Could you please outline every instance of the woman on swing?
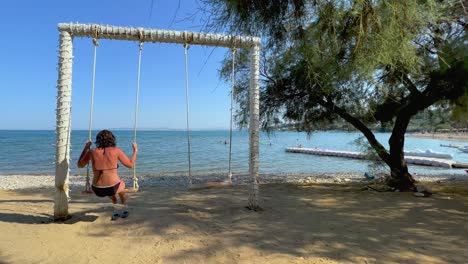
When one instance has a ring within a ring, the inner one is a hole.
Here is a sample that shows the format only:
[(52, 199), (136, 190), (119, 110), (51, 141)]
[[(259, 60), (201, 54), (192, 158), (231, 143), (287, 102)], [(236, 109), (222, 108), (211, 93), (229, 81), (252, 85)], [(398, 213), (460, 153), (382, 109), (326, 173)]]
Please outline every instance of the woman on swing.
[(120, 148), (116, 146), (116, 142), (115, 137), (111, 131), (107, 130), (101, 130), (96, 137), (96, 148), (90, 149), (92, 142), (90, 141), (87, 142), (81, 154), (77, 164), (78, 168), (83, 168), (92, 160), (93, 175), (92, 188), (95, 194), (100, 197), (109, 197), (115, 205), (117, 203), (117, 199), (116, 195), (119, 195), (121, 204), (125, 205), (126, 203), (125, 183), (120, 179), (117, 172), (118, 166), (118, 161), (128, 168), (133, 168), (135, 163), (138, 150), (136, 142), (132, 144), (133, 149), (133, 153), (130, 159), (126, 156)]

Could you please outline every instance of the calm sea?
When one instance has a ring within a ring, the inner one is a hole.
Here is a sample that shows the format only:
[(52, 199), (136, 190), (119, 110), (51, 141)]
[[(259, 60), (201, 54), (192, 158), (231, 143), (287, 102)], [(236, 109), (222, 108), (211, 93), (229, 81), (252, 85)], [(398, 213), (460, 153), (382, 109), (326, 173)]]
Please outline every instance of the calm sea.
[[(340, 173), (344, 172), (363, 173), (370, 170), (368, 161), (290, 153), (285, 153), (285, 148), (300, 144), (304, 147), (313, 147), (340, 150), (360, 151), (360, 147), (354, 141), (360, 137), (360, 133), (332, 132), (317, 132), (308, 137), (306, 133), (288, 132), (275, 132), (269, 136), (261, 133), (260, 148), (260, 173)], [(0, 175), (6, 175), (13, 174), (54, 175), (55, 131), (9, 131), (0, 131)], [(147, 175), (158, 175), (185, 174), (188, 170), (187, 145), (186, 131), (140, 131), (137, 136), (139, 148), (139, 155), (137, 161), (138, 172)], [(228, 162), (229, 144), (224, 144), (224, 141), (229, 141), (229, 131), (191, 131), (192, 154), (191, 159), (193, 173), (202, 175), (206, 173), (225, 173), (228, 169)], [(467, 144), (462, 142), (415, 138), (406, 138), (405, 150), (427, 149), (454, 154), (455, 161), (468, 162), (468, 155), (456, 149), (440, 147), (440, 144)], [(244, 131), (235, 131), (233, 135), (232, 158), (232, 170), (234, 174), (248, 172), (248, 133)], [(78, 169), (75, 164), (88, 135), (88, 131), (72, 131), (71, 163), (71, 175), (84, 173), (86, 169)], [(414, 173), (435, 174), (467, 174), (462, 170), (446, 169), (416, 166), (411, 166), (410, 171)], [(133, 131), (114, 131), (117, 138), (117, 144), (130, 156)], [(386, 144), (389, 133), (378, 133), (377, 138)], [(121, 169), (120, 174), (131, 174), (131, 170)], [(93, 138), (97, 132), (93, 131)]]

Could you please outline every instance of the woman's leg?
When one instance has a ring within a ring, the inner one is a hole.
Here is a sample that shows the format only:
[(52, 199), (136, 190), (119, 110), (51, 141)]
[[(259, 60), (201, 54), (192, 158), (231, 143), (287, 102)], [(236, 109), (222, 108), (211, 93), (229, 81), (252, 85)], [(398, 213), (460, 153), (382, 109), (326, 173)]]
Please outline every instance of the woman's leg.
[(112, 195), (114, 196), (108, 196), (112, 201), (113, 204), (116, 204), (117, 202), (117, 200), (116, 195)]
[(121, 203), (121, 204), (126, 205), (126, 199), (127, 201), (126, 193), (122, 192), (120, 192), (119, 195)]
[(119, 187), (117, 191), (117, 195), (118, 194), (120, 198), (121, 204), (125, 205), (126, 203), (127, 197), (125, 191), (124, 193), (125, 185), (124, 181), (121, 181)]

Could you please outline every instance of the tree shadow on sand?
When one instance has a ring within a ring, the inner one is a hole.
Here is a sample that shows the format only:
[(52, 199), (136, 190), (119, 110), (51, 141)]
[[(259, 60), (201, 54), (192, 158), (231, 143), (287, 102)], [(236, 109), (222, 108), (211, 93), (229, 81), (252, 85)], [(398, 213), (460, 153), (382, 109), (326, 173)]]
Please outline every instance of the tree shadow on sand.
[[(346, 263), (463, 263), (468, 257), (465, 247), (468, 242), (468, 197), (464, 196), (449, 200), (442, 194), (437, 194), (430, 198), (416, 198), (410, 193), (380, 193), (360, 190), (360, 186), (348, 185), (329, 185), (323, 184), (308, 186), (276, 185), (261, 185), (260, 201), (263, 211), (255, 212), (245, 209), (249, 189), (242, 187), (188, 191), (184, 189), (147, 187), (130, 196), (128, 209), (131, 215), (127, 218), (109, 221), (113, 211), (102, 206), (104, 201), (109, 206), (108, 199), (87, 195), (75, 195), (70, 205), (73, 218), (63, 223), (94, 222), (78, 235), (86, 237), (117, 238), (123, 243), (134, 243), (139, 250), (126, 252), (126, 258), (136, 259), (146, 247), (150, 253), (159, 256), (166, 262), (208, 263), (220, 261), (220, 254), (224, 262), (250, 262), (241, 256), (247, 248), (266, 263), (295, 262), (314, 262), (318, 259)], [(40, 214), (23, 215), (15, 213), (0, 213), (0, 221), (23, 218), (22, 223), (36, 223), (49, 217)], [(162, 243), (166, 252), (157, 247)], [(139, 243), (144, 243), (144, 247), (138, 248)], [(51, 202), (43, 205), (53, 207)], [(75, 250), (79, 253), (81, 244)]]
[[(46, 189), (45, 192), (31, 189), (24, 189), (9, 193), (10, 199), (0, 200), (0, 222), (16, 223), (23, 224), (49, 224), (54, 223), (53, 210), (54, 202), (52, 198), (53, 197), (54, 189)], [(99, 217), (91, 214), (101, 211), (95, 208), (90, 208), (87, 210), (83, 210), (73, 214), (71, 219), (61, 223), (68, 224), (74, 224), (80, 222), (93, 222)], [(90, 204), (96, 202), (86, 198), (79, 202), (83, 204)], [(50, 195), (51, 198), (47, 199), (46, 195)], [(23, 198), (26, 195), (28, 199)]]
[[(264, 210), (260, 212), (254, 212), (244, 209), (247, 203), (248, 191), (243, 188), (232, 188), (191, 192), (186, 190), (162, 188), (150, 188), (131, 197), (130, 205), (131, 217), (115, 223), (116, 235), (131, 237), (147, 237), (155, 242), (176, 243), (182, 241), (197, 243), (196, 247), (176, 250), (167, 258), (171, 261), (206, 261), (218, 254), (235, 259), (241, 247), (249, 247), (256, 250), (260, 255), (302, 259), (313, 258), (330, 259), (339, 262), (358, 262), (451, 263), (461, 263), (468, 258), (468, 253), (462, 249), (468, 242), (468, 227), (465, 222), (468, 217), (468, 199), (447, 200), (436, 196), (432, 198), (420, 199), (414, 197), (409, 193), (377, 193), (360, 191), (358, 187), (348, 187), (337, 185), (321, 185), (309, 187), (303, 187), (280, 185), (263, 185), (261, 191), (261, 204)], [(109, 233), (109, 227), (94, 228), (90, 236), (104, 236)], [(117, 230), (132, 230), (126, 233)]]
[(54, 221), (53, 215), (47, 214), (36, 214), (34, 215), (30, 214), (8, 213), (0, 213), (0, 222), (5, 222), (23, 224), (49, 224), (56, 223), (71, 224), (75, 224), (81, 222), (94, 222), (99, 217), (95, 215), (91, 215), (88, 213), (97, 212), (94, 210), (86, 212), (82, 212), (71, 215), (72, 217), (65, 221)]

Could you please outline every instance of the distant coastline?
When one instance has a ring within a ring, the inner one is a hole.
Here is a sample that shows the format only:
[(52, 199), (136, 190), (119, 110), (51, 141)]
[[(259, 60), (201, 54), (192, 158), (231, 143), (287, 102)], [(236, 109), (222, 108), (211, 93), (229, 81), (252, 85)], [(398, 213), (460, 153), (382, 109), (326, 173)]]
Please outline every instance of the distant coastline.
[[(468, 142), (468, 132), (465, 128), (462, 132), (448, 132), (444, 131), (432, 132), (407, 131), (406, 135), (407, 137), (422, 138), (426, 138), (459, 141)], [(186, 131), (186, 129), (170, 128), (139, 128), (138, 131), (160, 131), (175, 132)], [(0, 129), (0, 131), (10, 131), (8, 132), (17, 131), (27, 132), (30, 131), (53, 131), (56, 129)], [(355, 130), (329, 129), (329, 130), (323, 129), (325, 130), (316, 130), (312, 132), (312, 134), (318, 132), (340, 132), (359, 133), (359, 131)], [(229, 129), (223, 128), (211, 128), (201, 129), (195, 128), (197, 129), (190, 129), (193, 131), (229, 131)], [(303, 133), (304, 131), (291, 130), (285, 129), (275, 129), (270, 132), (292, 132)], [(117, 131), (130, 131), (134, 129), (129, 128), (110, 128), (110, 130)], [(391, 133), (391, 131), (372, 131), (375, 133)], [(83, 129), (73, 129), (73, 131), (87, 131), (87, 129)], [(246, 129), (237, 129), (237, 128), (233, 131), (249, 131)], [(99, 129), (93, 129), (93, 131), (99, 131)]]
[(468, 142), (468, 132), (445, 133), (434, 132), (436, 133), (429, 133), (431, 132), (425, 133), (418, 132), (414, 133), (408, 133), (407, 136), (409, 137), (426, 138), (439, 139), (448, 140), (461, 141)]
[[(137, 131), (186, 131), (186, 128), (137, 128)], [(11, 128), (13, 129), (1, 128), (0, 127), (0, 131), (51, 131), (55, 131), (55, 128), (41, 129)], [(190, 128), (191, 131), (229, 131), (229, 128)], [(107, 129), (113, 131), (133, 131), (133, 128), (93, 128), (92, 131), (99, 131), (103, 129)], [(72, 131), (88, 131), (88, 129), (86, 128), (72, 128)], [(249, 131), (245, 129), (243, 130), (237, 129), (233, 129), (233, 131)]]

